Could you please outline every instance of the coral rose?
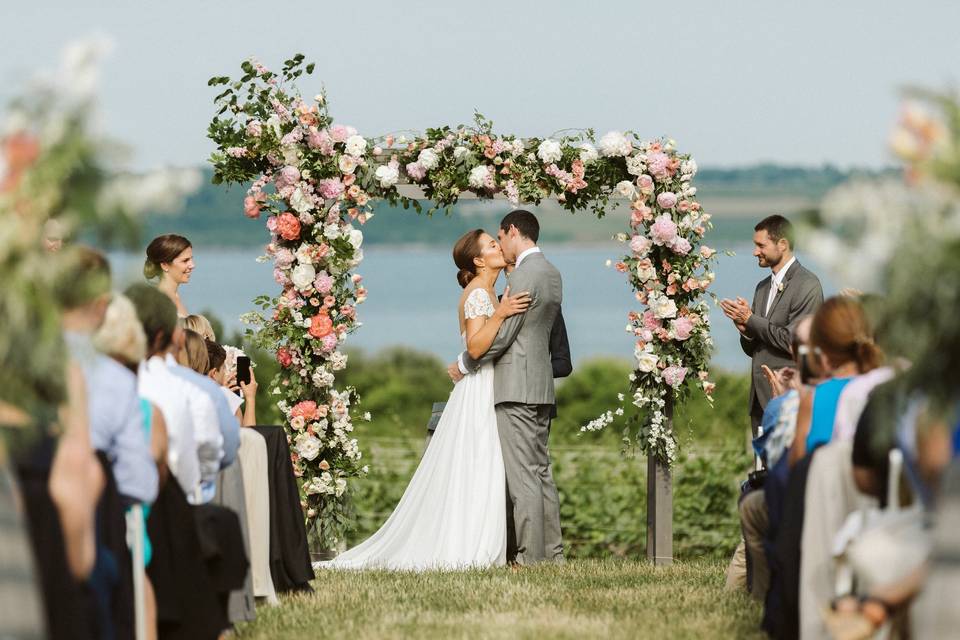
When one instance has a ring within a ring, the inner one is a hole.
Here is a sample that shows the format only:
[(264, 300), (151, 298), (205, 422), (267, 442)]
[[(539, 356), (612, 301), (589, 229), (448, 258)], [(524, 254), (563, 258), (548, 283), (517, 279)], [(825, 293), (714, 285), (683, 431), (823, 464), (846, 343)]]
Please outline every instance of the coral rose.
[(276, 220), (276, 229), (278, 234), (284, 239), (290, 241), (297, 239), (300, 234), (301, 227), (299, 219), (290, 212), (283, 212)]
[(320, 339), (324, 338), (332, 333), (333, 329), (333, 323), (328, 313), (324, 311), (312, 317), (310, 326), (308, 332), (313, 338)]

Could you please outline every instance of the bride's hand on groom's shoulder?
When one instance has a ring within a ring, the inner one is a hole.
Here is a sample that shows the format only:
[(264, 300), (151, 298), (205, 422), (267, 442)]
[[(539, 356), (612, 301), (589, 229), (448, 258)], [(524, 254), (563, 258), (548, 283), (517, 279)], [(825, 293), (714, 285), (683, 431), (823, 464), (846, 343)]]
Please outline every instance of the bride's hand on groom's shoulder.
[(495, 315), (502, 320), (526, 311), (530, 303), (530, 294), (527, 292), (522, 292), (512, 296), (510, 294), (510, 287), (508, 286), (502, 295), (500, 303), (495, 312)]

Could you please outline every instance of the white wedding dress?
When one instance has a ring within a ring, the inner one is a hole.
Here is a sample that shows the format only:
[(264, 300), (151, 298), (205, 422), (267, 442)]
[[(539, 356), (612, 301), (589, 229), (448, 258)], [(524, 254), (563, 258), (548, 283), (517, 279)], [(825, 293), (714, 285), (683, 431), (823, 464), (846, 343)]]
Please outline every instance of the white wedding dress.
[[(399, 503), (384, 525), (368, 539), (331, 561), (315, 563), (315, 568), (378, 569), (403, 570), (456, 569), (506, 564), (506, 510), (505, 477), (493, 397), (493, 363), (488, 363), (455, 385), (429, 445)], [(464, 303), (465, 318), (490, 317), (495, 310), (486, 290), (478, 288), (471, 292)]]

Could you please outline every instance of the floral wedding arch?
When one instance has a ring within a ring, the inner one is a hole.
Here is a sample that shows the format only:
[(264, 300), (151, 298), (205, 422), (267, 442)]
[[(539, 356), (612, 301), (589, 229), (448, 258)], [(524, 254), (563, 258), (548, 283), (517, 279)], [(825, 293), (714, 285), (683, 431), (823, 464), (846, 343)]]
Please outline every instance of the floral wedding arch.
[[(676, 442), (669, 417), (672, 407), (696, 387), (710, 397), (714, 386), (707, 377), (712, 344), (705, 292), (714, 278), (710, 266), (717, 252), (701, 243), (711, 221), (695, 198), (696, 162), (668, 140), (642, 141), (634, 132), (609, 132), (595, 144), (592, 130), (552, 140), (493, 134), (492, 123), (477, 115), (474, 127), (439, 127), (413, 138), (364, 138), (353, 128), (332, 122), (323, 93), (304, 101), (293, 83), (315, 67), (298, 54), (285, 62), (279, 75), (251, 59), (242, 63), (242, 78), (213, 77), (208, 84), (225, 88), (215, 99), (218, 110), (207, 133), (216, 144), (213, 183), (249, 184), (243, 212), (252, 219), (264, 215), (271, 240), (266, 250), (282, 293), (275, 297), (261, 296), (254, 302), (272, 314), (247, 314), (260, 345), (275, 350), (281, 371), (269, 387), (284, 414), (295, 474), (301, 478), (302, 500), (308, 524), (317, 524), (322, 542), (333, 544), (350, 518), (347, 510), (350, 481), (368, 472), (352, 434), (354, 420), (361, 417), (356, 389), (335, 387), (336, 373), (348, 364), (339, 347), (358, 326), (357, 308), (369, 295), (356, 269), (363, 259), (361, 227), (373, 217), (372, 202), (382, 199), (421, 211), (421, 203), (400, 193), (399, 184), (418, 185), (435, 209), (451, 207), (466, 190), (481, 198), (505, 197), (517, 205), (553, 198), (571, 212), (589, 209), (602, 218), (610, 199), (627, 199), (631, 206), (630, 229), (616, 236), (629, 250), (616, 267), (625, 274), (641, 310), (629, 313), (627, 331), (634, 336), (634, 371), (630, 374), (631, 402), (641, 410), (623, 434), (665, 469), (676, 459)], [(621, 406), (584, 426), (582, 430), (600, 430), (624, 412)]]

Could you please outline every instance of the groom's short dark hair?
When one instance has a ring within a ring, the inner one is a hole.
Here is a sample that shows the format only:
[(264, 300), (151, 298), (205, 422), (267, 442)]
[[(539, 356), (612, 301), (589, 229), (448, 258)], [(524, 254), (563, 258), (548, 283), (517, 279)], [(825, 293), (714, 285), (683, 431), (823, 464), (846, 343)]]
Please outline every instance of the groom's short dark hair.
[(536, 243), (539, 236), (539, 224), (537, 218), (529, 211), (519, 209), (510, 212), (501, 220), (500, 227), (505, 233), (509, 231), (510, 226), (515, 226), (520, 234)]
[(774, 214), (763, 219), (755, 226), (754, 231), (766, 230), (770, 238), (775, 242), (779, 241), (782, 238), (786, 239), (791, 250), (795, 245), (795, 239), (793, 225), (788, 219), (783, 216), (778, 214)]

